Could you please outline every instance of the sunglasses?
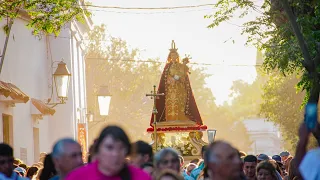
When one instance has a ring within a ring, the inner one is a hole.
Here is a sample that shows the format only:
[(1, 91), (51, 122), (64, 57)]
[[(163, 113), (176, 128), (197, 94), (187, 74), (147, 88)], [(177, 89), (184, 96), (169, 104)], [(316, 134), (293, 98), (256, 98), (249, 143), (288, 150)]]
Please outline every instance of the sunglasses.
[(14, 160), (13, 158), (9, 158), (9, 159), (4, 160), (6, 159), (2, 160), (0, 160), (0, 165), (9, 164), (13, 164)]

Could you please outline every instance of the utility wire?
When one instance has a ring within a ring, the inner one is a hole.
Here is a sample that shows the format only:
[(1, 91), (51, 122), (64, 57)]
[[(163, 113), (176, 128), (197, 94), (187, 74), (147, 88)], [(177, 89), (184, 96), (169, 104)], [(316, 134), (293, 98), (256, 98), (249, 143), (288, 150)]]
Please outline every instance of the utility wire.
[[(108, 58), (92, 57), (88, 57), (85, 59), (92, 60), (108, 61), (112, 61), (121, 62), (121, 61), (128, 62), (145, 63), (155, 63), (163, 64), (167, 63), (162, 61), (144, 60), (127, 59), (113, 58)], [(220, 64), (202, 63), (188, 63), (192, 65), (210, 66), (231, 66), (254, 67), (258, 67), (263, 65), (261, 64), (228, 64)]]
[(85, 7), (90, 7), (106, 9), (114, 9), (131, 10), (164, 10), (181, 9), (186, 9), (202, 7), (209, 6), (214, 6), (217, 4), (201, 4), (197, 5), (182, 6), (164, 7), (132, 7), (128, 7), (112, 6), (108, 6), (90, 5), (81, 5)]
[(104, 12), (111, 13), (128, 14), (170, 14), (168, 13), (172, 14), (181, 13), (193, 12), (208, 11), (213, 9), (209, 9), (207, 8), (205, 9), (192, 10), (178, 11), (180, 12), (174, 11), (162, 11), (154, 12), (156, 11), (150, 12), (140, 12), (124, 11), (117, 11), (101, 9), (88, 9), (89, 11)]

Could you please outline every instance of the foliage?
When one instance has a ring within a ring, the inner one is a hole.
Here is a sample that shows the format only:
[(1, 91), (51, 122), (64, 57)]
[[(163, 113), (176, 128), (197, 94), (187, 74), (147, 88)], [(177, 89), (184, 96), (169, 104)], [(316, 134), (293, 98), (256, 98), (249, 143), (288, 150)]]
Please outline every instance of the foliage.
[(81, 7), (78, 0), (0, 0), (0, 20), (3, 18), (7, 18), (8, 22), (3, 28), (8, 34), (9, 25), (10, 21), (18, 17), (21, 13), (25, 13), (30, 16), (30, 20), (27, 26), (33, 29), (35, 34), (37, 34), (40, 32), (44, 32), (49, 34), (53, 33), (57, 36), (65, 24), (73, 20), (83, 21), (85, 17), (91, 14), (86, 10)]
[(259, 70), (257, 76), (255, 80), (252, 84), (249, 84), (240, 80), (233, 82), (233, 84), (231, 88), (232, 92), (229, 96), (233, 98), (232, 105), (233, 112), (237, 118), (238, 117), (240, 118), (238, 119), (254, 118), (259, 116), (260, 109), (260, 105), (262, 102), (262, 88), (267, 79), (266, 75), (264, 74), (260, 71)]
[[(280, 0), (264, 0), (262, 5), (254, 4), (259, 1), (247, 0), (219, 0), (216, 6), (217, 10), (211, 15), (206, 16), (214, 21), (207, 27), (211, 28), (215, 27), (239, 14), (238, 18), (242, 18), (249, 14), (257, 13), (259, 14), (254, 20), (248, 21), (243, 24), (243, 29), (242, 34), (248, 35), (248, 44), (252, 44), (256, 46), (265, 53), (264, 67), (266, 71), (271, 71), (275, 69), (279, 70), (284, 75), (288, 75), (297, 72), (306, 72), (301, 62), (303, 58), (297, 40), (292, 31), (288, 20), (284, 14)], [(320, 7), (316, 0), (309, 1), (303, 0), (291, 0), (290, 4), (302, 30), (302, 33), (310, 49), (310, 53), (312, 57), (316, 57), (316, 42), (320, 42)], [(304, 75), (298, 85), (300, 89), (310, 91), (310, 79)]]
[[(285, 77), (278, 73), (273, 72), (271, 76), (269, 81), (264, 85), (263, 102), (261, 105), (261, 113), (266, 117), (274, 122), (279, 125), (282, 131), (282, 134), (286, 141), (287, 147), (293, 152), (295, 149), (295, 145), (298, 140), (298, 129), (302, 119), (304, 111), (301, 105), (303, 101), (305, 93), (296, 90), (295, 85), (299, 82), (300, 76), (295, 74)], [(317, 146), (316, 142), (313, 138), (311, 146)]]

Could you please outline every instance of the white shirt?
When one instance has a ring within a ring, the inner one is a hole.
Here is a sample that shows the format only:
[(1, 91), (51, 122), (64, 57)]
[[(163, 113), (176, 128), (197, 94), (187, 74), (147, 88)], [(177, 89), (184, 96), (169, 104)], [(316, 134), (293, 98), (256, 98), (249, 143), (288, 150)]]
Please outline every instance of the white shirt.
[(303, 179), (308, 180), (320, 180), (320, 148), (316, 148), (316, 149), (311, 150), (306, 154), (301, 163), (299, 167), (300, 174), (302, 175)]

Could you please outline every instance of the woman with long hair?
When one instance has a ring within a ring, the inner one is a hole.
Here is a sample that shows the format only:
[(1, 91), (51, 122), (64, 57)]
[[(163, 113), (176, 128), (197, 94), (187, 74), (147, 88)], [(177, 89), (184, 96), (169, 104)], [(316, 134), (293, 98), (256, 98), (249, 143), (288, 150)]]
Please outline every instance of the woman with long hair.
[(50, 154), (46, 155), (46, 156), (44, 160), (44, 163), (42, 171), (40, 176), (40, 180), (47, 180), (51, 178), (56, 175), (57, 175), (57, 172), (54, 166), (54, 165), (51, 154)]
[(271, 162), (267, 160), (265, 161), (263, 161), (258, 164), (256, 169), (257, 175), (257, 180), (278, 180), (277, 173), (275, 165)]
[(142, 170), (127, 164), (126, 161), (126, 157), (130, 154), (131, 148), (131, 144), (128, 137), (124, 131), (120, 127), (116, 126), (108, 126), (102, 130), (98, 139), (95, 146), (95, 155), (96, 159), (95, 161), (72, 172), (67, 176), (66, 180), (78, 180), (97, 179), (112, 180), (116, 179), (127, 180), (151, 180), (151, 176), (150, 176)]

